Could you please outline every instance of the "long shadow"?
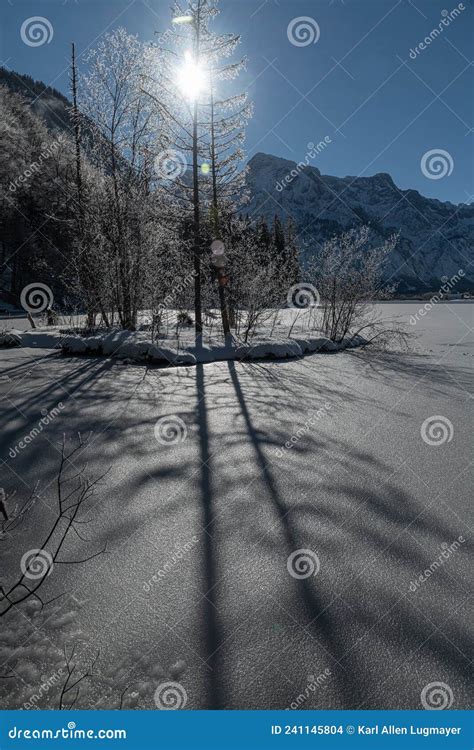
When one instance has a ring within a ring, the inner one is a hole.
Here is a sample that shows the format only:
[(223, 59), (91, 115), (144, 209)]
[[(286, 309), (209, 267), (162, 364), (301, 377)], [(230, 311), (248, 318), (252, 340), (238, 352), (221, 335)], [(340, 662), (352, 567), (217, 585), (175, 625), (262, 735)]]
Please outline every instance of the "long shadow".
[[(228, 367), (242, 417), (267, 489), (280, 518), (287, 548), (290, 552), (304, 546), (298, 531), (308, 514), (318, 514), (321, 521), (339, 523), (346, 512), (349, 524), (338, 540), (324, 538), (325, 548), (333, 544), (334, 559), (340, 559), (339, 570), (348, 573), (351, 577), (342, 590), (341, 598), (351, 611), (352, 624), (360, 625), (361, 634), (374, 630), (374, 644), (380, 638), (389, 650), (396, 649), (403, 654), (404, 640), (399, 638), (390, 618), (384, 619), (381, 631), (375, 628), (380, 619), (380, 612), (389, 613), (400, 593), (416, 573), (429, 567), (444, 539), (456, 536), (456, 525), (451, 529), (414, 497), (386, 480), (379, 487), (375, 473), (372, 486), (360, 491), (357, 484), (340, 478), (319, 482), (318, 487), (326, 501), (317, 505), (301, 502), (290, 508), (281, 496), (263, 447), (272, 443), (254, 427), (234, 362), (229, 362)], [(322, 643), (346, 671), (337, 677), (344, 708), (355, 708), (370, 687), (370, 708), (384, 707), (377, 690), (379, 680), (383, 675), (383, 666), (369, 653), (364, 656), (356, 641), (350, 649), (350, 622), (342, 623), (340, 613), (333, 616), (324, 608), (324, 602), (332, 602), (334, 592), (315, 588), (321, 581), (315, 577), (294, 582), (301, 604), (306, 606), (304, 615), (309, 621), (305, 628), (312, 630), (323, 639)], [(404, 639), (409, 638), (416, 652), (421, 642), (427, 659), (432, 658), (440, 669), (453, 669), (463, 685), (469, 683), (468, 662), (464, 655), (469, 653), (469, 638), (465, 628), (454, 620), (449, 626), (453, 647), (449, 652), (442, 633), (431, 632), (434, 627), (422, 613), (423, 603), (414, 610), (408, 598), (402, 598), (397, 604), (395, 623), (403, 623)], [(361, 556), (361, 570), (371, 566), (374, 558), (382, 557), (385, 548), (390, 540), (390, 574), (395, 571), (394, 590), (388, 584), (372, 596), (374, 585), (370, 577), (353, 574), (344, 559), (345, 536), (352, 543), (360, 537), (360, 544), (373, 552), (367, 560)], [(370, 466), (374, 471), (374, 456), (351, 451), (343, 467), (355, 476), (363, 476)], [(371, 521), (361, 529), (350, 521), (353, 508), (363, 502), (365, 517)], [(425, 541), (428, 548), (424, 549), (399, 532), (410, 527), (412, 535)], [(441, 590), (453, 591), (452, 578), (436, 579)], [(437, 612), (436, 593), (426, 600), (430, 617)], [(329, 448), (316, 441), (317, 450), (324, 454)], [(308, 452), (296, 445), (293, 450), (303, 456)], [(456, 596), (463, 600), (466, 594), (456, 589)], [(375, 467), (380, 472), (384, 468), (378, 461)]]
[[(280, 495), (273, 475), (263, 453), (257, 432), (254, 427), (251, 418), (233, 361), (228, 361), (228, 367), (242, 415), (246, 425), (247, 431), (256, 455), (257, 462), (262, 472), (265, 483), (280, 519), (287, 546), (288, 555), (301, 547), (301, 543), (298, 539), (293, 527), (290, 512)], [(317, 592), (311, 584), (309, 578), (295, 580), (295, 585), (310, 617), (308, 626), (312, 628), (318, 636), (322, 636), (325, 647), (337, 663), (345, 651), (344, 645), (340, 639), (335, 636), (335, 630), (326, 606)], [(353, 671), (350, 667), (344, 673), (344, 678), (339, 680), (340, 691), (345, 698), (344, 702), (348, 707), (353, 700), (355, 685), (352, 675)]]
[(407, 381), (426, 381), (430, 388), (430, 392), (445, 395), (452, 392), (456, 384), (469, 389), (471, 382), (471, 375), (469, 365), (446, 361), (435, 362), (426, 355), (414, 352), (406, 353), (400, 353), (357, 350), (348, 350), (344, 354), (355, 362), (359, 362), (365, 366), (364, 376), (370, 379), (374, 377), (389, 382), (394, 386), (394, 376), (398, 376), (399, 380), (397, 387), (405, 390)]
[[(74, 403), (75, 394), (80, 390), (84, 390), (86, 386), (95, 385), (105, 372), (112, 367), (110, 362), (102, 363), (98, 366), (94, 361), (83, 364), (71, 373), (49, 383), (40, 390), (29, 392), (23, 397), (16, 397), (14, 403), (9, 410), (14, 413), (18, 410), (34, 409), (36, 405), (48, 403), (54, 395), (54, 406), (58, 403), (68, 404), (71, 399)], [(26, 425), (19, 425), (15, 428), (11, 427), (5, 429), (2, 436), (2, 441), (8, 446), (17, 441), (25, 433)], [(35, 425), (35, 418), (30, 417), (31, 426)]]
[(222, 709), (225, 704), (219, 669), (220, 627), (216, 602), (217, 594), (216, 586), (217, 580), (217, 568), (213, 537), (214, 525), (213, 493), (210, 468), (211, 458), (209, 443), (209, 434), (204, 377), (204, 368), (202, 364), (197, 364), (196, 369), (197, 420), (199, 432), (200, 460), (200, 487), (202, 508), (204, 559), (204, 576), (206, 591), (206, 595), (203, 600), (203, 609), (204, 638), (206, 649), (206, 660), (209, 667), (209, 672), (207, 690), (209, 709)]

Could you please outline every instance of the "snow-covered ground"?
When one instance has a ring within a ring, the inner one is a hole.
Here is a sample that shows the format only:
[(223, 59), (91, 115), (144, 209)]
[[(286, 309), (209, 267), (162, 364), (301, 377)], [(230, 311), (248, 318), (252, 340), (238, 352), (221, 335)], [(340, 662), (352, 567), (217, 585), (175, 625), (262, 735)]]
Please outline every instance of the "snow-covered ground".
[[(0, 661), (0, 701), (3, 708), (56, 708), (66, 673), (64, 657), (75, 645), (80, 677), (98, 654), (92, 676), (81, 681), (76, 708), (118, 707), (123, 693), (123, 707), (155, 708), (154, 692), (163, 682), (178, 682), (187, 697), (186, 708), (421, 708), (420, 694), (427, 685), (440, 681), (450, 688), (455, 709), (468, 707), (470, 623), (468, 601), (470, 587), (469, 474), (471, 423), (469, 387), (472, 379), (473, 304), (437, 304), (413, 326), (408, 323), (423, 303), (383, 304), (385, 315), (404, 318), (417, 337), (410, 353), (377, 354), (366, 349), (280, 361), (216, 362), (185, 368), (150, 369), (105, 358), (63, 356), (42, 347), (1, 349), (0, 389), (4, 419), (1, 484), (11, 514), (39, 482), (38, 498), (18, 529), (0, 539), (2, 585), (17, 579), (24, 552), (38, 547), (57, 513), (56, 480), (61, 436), (90, 435), (88, 446), (74, 460), (74, 470), (86, 459), (93, 479), (109, 469), (80, 534), (70, 536), (61, 559), (84, 559), (108, 542), (107, 553), (79, 565), (56, 565), (40, 590), (45, 601), (64, 595), (41, 610), (38, 601), (20, 605), (1, 619)], [(288, 571), (288, 557), (298, 549), (317, 555), (316, 575), (298, 579)], [(428, 432), (429, 420), (443, 418), (444, 432)]]

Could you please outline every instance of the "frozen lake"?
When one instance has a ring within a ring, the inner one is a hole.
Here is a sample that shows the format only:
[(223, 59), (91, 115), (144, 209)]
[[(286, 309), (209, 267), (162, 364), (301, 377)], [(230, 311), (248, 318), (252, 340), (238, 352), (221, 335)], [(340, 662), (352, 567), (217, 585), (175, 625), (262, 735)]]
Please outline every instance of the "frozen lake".
[[(0, 697), (4, 708), (20, 708), (34, 696), (37, 707), (55, 708), (65, 673), (63, 648), (77, 647), (78, 671), (84, 672), (98, 652), (94, 675), (81, 681), (76, 708), (117, 707), (124, 689), (124, 707), (154, 708), (153, 693), (162, 682), (177, 680), (187, 693), (187, 708), (421, 708), (420, 695), (426, 685), (440, 681), (451, 688), (454, 709), (467, 708), (470, 665), (469, 599), (472, 543), (469, 529), (472, 432), (473, 303), (439, 303), (414, 325), (408, 323), (424, 303), (384, 303), (384, 314), (405, 321), (414, 335), (409, 353), (378, 353), (367, 350), (312, 355), (300, 360), (257, 363), (213, 363), (190, 368), (154, 369), (91, 358), (68, 358), (33, 349), (0, 350), (0, 387), (3, 421), (1, 482), (10, 512), (39, 484), (38, 499), (18, 530), (0, 541), (3, 584), (16, 579), (23, 553), (40, 545), (57, 512), (55, 484), (62, 435), (91, 434), (87, 448), (75, 458), (71, 471), (86, 461), (92, 478), (108, 472), (80, 533), (88, 542), (71, 535), (62, 559), (84, 559), (108, 542), (107, 553), (80, 565), (56, 565), (40, 590), (45, 601), (65, 594), (40, 612), (39, 602), (30, 601), (4, 616), (0, 650)], [(299, 579), (288, 573), (288, 557), (298, 550), (310, 550), (317, 558), (318, 574)], [(158, 419), (178, 416), (184, 425), (180, 442), (165, 445), (154, 437)], [(60, 408), (47, 427), (23, 448), (17, 448), (46, 412)], [(443, 417), (443, 431), (427, 432), (433, 419)], [(454, 550), (433, 567), (443, 551), (459, 540)]]

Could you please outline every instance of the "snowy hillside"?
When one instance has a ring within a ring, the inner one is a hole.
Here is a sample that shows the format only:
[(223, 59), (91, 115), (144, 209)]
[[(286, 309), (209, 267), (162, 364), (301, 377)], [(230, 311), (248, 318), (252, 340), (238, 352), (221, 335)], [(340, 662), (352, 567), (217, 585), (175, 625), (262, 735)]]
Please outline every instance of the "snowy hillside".
[(450, 278), (462, 268), (465, 272), (464, 289), (472, 289), (474, 282), (474, 272), (470, 264), (474, 242), (474, 205), (455, 205), (424, 197), (414, 190), (400, 190), (388, 174), (381, 173), (370, 177), (347, 177), (341, 178), (324, 175), (315, 167), (296, 168), (296, 163), (259, 152), (250, 160), (248, 182), (251, 198), (248, 208), (250, 214), (263, 215), (270, 219), (277, 213), (282, 217), (293, 217), (306, 247), (301, 248), (306, 255), (317, 252), (318, 244), (348, 227), (363, 223), (370, 224), (379, 239), (400, 230), (400, 241), (387, 266), (387, 278), (399, 284), (399, 290), (438, 289), (442, 275)]
[(52, 130), (69, 130), (71, 126), (69, 111), (71, 104), (67, 98), (57, 90), (40, 81), (34, 80), (31, 76), (20, 74), (14, 71), (10, 71), (4, 67), (0, 66), (0, 85), (5, 85), (11, 90), (23, 96), (30, 104), (35, 113), (43, 118), (48, 128)]

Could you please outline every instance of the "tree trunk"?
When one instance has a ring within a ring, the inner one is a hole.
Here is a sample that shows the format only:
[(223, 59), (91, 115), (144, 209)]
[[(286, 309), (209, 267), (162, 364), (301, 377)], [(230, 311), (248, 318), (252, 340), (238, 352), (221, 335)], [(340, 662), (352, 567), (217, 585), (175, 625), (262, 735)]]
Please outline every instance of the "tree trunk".
[[(219, 216), (217, 186), (217, 171), (215, 145), (214, 105), (213, 83), (211, 74), (211, 162), (213, 190), (213, 220), (216, 239), (220, 239)], [(222, 277), (226, 275), (221, 269), (217, 269), (216, 274), (218, 286), (219, 298), (223, 330), (225, 339), (230, 333), (229, 318), (224, 285)]]
[(194, 103), (193, 122), (193, 181), (194, 233), (193, 255), (194, 257), (194, 300), (195, 330), (196, 340), (202, 337), (202, 313), (201, 290), (201, 253), (200, 230), (200, 213), (199, 190), (198, 157), (198, 106), (197, 101)]
[[(196, 342), (202, 342), (202, 315), (201, 282), (201, 258), (200, 219), (199, 179), (198, 162), (198, 101), (196, 96), (193, 111), (192, 152), (193, 162), (193, 184), (194, 232), (193, 252), (194, 260), (194, 302), (195, 324), (195, 332)], [(195, 32), (195, 47), (194, 54), (196, 63), (199, 63), (200, 43), (200, 14), (201, 0), (198, 0), (197, 21)]]
[(81, 282), (86, 294), (85, 305), (86, 303), (87, 327), (90, 329), (94, 327), (95, 317), (94, 307), (91, 300), (90, 268), (88, 263), (85, 236), (85, 213), (84, 209), (82, 177), (80, 143), (80, 129), (79, 116), (77, 102), (77, 76), (75, 50), (75, 44), (72, 42), (72, 71), (71, 80), (73, 104), (73, 118), (75, 149), (76, 182), (79, 210), (78, 233), (80, 241), (80, 256), (78, 265)]

